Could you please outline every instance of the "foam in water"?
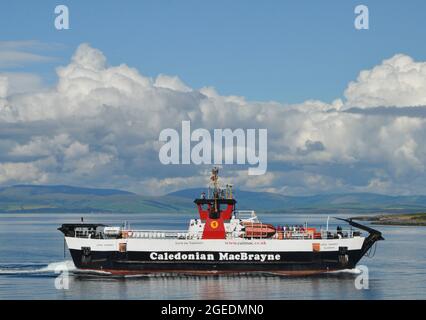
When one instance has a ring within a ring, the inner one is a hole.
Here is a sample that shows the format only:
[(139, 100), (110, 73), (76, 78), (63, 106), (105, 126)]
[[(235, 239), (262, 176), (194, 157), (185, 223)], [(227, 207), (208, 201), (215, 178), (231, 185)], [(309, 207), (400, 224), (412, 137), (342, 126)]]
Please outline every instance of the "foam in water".
[(352, 268), (354, 269), (345, 269), (334, 271), (330, 271), (327, 273), (336, 274), (342, 273), (351, 274), (361, 274), (362, 272), (361, 270), (357, 268)]
[(68, 271), (72, 271), (76, 270), (75, 266), (71, 260), (65, 260), (67, 261), (55, 262), (49, 264), (31, 263), (4, 264), (0, 264), (0, 275), (26, 274), (35, 274), (54, 273), (58, 273), (66, 270)]
[(111, 275), (111, 273), (106, 271), (98, 270), (87, 270), (75, 269), (71, 271), (75, 274), (88, 275)]

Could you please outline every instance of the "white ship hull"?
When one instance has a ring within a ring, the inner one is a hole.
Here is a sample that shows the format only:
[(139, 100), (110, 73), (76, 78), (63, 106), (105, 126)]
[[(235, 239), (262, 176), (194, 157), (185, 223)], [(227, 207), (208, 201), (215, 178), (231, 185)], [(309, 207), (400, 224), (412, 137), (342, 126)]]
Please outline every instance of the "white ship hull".
[(163, 272), (175, 272), (192, 274), (207, 273), (214, 273), (267, 272), (281, 274), (307, 274), (353, 268), (362, 256), (365, 238), (360, 236), (346, 239), (290, 240), (281, 241), (266, 239), (199, 240), (153, 239), (98, 239), (66, 237), (66, 241), (76, 266), (81, 269), (92, 270), (100, 270), (116, 274), (129, 274)]

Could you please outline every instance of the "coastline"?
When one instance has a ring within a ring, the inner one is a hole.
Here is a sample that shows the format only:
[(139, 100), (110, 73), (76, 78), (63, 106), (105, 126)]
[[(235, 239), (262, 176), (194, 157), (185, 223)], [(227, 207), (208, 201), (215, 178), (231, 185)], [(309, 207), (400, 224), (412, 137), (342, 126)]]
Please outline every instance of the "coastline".
[(375, 225), (384, 225), (407, 226), (426, 226), (426, 213), (417, 213), (413, 214), (383, 214), (371, 216), (361, 216), (353, 217), (354, 220), (364, 221), (368, 221)]

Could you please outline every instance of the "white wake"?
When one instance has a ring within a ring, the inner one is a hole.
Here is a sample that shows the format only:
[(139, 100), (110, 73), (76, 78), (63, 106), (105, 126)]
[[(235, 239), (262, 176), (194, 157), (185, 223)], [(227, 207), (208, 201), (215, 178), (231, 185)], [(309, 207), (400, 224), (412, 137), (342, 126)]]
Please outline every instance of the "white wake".
[(345, 269), (333, 271), (326, 272), (328, 273), (333, 274), (345, 273), (348, 274), (361, 274), (362, 272), (361, 270), (357, 268), (352, 268), (354, 269)]
[(70, 260), (65, 260), (67, 261), (55, 262), (47, 264), (33, 263), (18, 263), (0, 264), (0, 275), (20, 275), (18, 274), (27, 275), (34, 274), (59, 273), (64, 271), (68, 271), (72, 272), (72, 271), (76, 270), (74, 263)]

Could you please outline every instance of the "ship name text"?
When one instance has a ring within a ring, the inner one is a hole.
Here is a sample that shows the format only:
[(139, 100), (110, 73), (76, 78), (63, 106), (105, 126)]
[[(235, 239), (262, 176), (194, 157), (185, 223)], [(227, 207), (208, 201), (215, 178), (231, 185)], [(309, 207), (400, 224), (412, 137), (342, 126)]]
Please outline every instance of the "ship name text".
[(206, 253), (195, 252), (191, 253), (173, 252), (172, 253), (168, 252), (161, 253), (155, 252), (150, 252), (150, 259), (156, 261), (169, 261), (173, 260), (186, 261), (239, 261), (258, 261), (262, 262), (269, 261), (281, 261), (281, 255), (276, 253), (248, 253), (244, 252), (232, 253), (228, 252)]

